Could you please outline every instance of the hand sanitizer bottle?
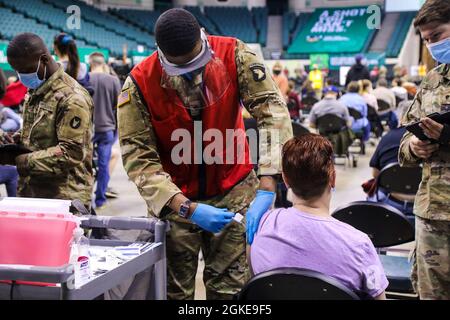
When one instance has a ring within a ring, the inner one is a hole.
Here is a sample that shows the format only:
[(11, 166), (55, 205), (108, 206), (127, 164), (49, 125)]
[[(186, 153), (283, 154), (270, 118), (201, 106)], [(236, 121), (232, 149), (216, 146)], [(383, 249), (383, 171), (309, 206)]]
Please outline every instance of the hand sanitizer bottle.
[(89, 239), (84, 236), (84, 230), (79, 227), (74, 230), (74, 240), (72, 245), (72, 249), (70, 261), (74, 268), (74, 272), (75, 282), (74, 284), (76, 289), (80, 287), (84, 284), (90, 280), (91, 274), (89, 256)]

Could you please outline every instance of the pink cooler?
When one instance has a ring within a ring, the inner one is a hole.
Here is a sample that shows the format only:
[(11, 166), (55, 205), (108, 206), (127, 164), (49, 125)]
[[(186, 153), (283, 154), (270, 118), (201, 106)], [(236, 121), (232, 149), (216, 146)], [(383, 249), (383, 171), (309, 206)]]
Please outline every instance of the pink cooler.
[(74, 230), (78, 224), (76, 219), (72, 216), (68, 214), (46, 214), (40, 213), (18, 212), (0, 211), (0, 264), (13, 264), (55, 267), (64, 265), (69, 262), (71, 245)]

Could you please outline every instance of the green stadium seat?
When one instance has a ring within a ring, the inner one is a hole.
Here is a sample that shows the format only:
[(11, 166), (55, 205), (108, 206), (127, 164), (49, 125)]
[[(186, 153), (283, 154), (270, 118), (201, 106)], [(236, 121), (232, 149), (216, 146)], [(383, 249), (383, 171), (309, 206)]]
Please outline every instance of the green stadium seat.
[[(0, 32), (0, 36), (6, 39), (11, 39), (18, 33), (27, 31), (31, 31), (40, 35), (45, 41), (50, 49), (53, 45), (53, 40), (54, 36), (62, 31), (72, 35), (77, 41), (79, 46), (87, 46), (105, 48), (109, 50), (112, 56), (118, 56), (122, 55), (124, 45), (127, 45), (128, 50), (136, 50), (139, 44), (154, 50), (154, 38), (150, 33), (140, 29), (109, 13), (98, 9), (76, 0), (0, 0), (0, 4), (7, 8), (1, 8), (0, 18), (9, 21)], [(83, 13), (81, 16), (81, 29), (69, 29), (67, 25), (67, 17), (66, 8), (73, 4), (79, 5)]]
[(196, 17), (199, 22), (201, 26), (205, 28), (209, 34), (218, 35), (219, 33), (217, 26), (206, 16), (202, 13), (199, 7), (191, 6), (185, 6), (184, 8), (190, 12)]
[(245, 7), (207, 7), (205, 9), (205, 15), (217, 25), (220, 34), (227, 36), (233, 36), (249, 43), (254, 43), (258, 42), (258, 35), (256, 26), (253, 20), (252, 13)]

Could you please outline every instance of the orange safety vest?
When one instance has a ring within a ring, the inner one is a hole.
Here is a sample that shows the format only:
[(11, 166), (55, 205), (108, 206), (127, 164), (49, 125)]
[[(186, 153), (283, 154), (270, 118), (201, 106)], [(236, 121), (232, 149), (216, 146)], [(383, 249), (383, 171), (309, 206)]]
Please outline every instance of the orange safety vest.
[[(229, 76), (230, 81), (225, 84), (221, 73), (210, 72), (207, 74), (208, 80), (213, 82), (215, 86), (228, 86), (219, 97), (202, 110), (202, 135), (209, 129), (219, 130), (223, 138), (223, 150), (215, 151), (213, 156), (223, 159), (221, 163), (206, 164), (203, 160), (194, 162), (195, 153), (194, 130), (194, 122), (191, 116), (178, 97), (176, 91), (172, 89), (163, 88), (160, 84), (164, 72), (159, 61), (157, 52), (146, 58), (132, 70), (130, 75), (150, 113), (150, 120), (157, 138), (158, 149), (162, 165), (165, 171), (171, 175), (173, 181), (189, 199), (206, 199), (218, 195), (224, 194), (247, 176), (253, 168), (250, 158), (249, 146), (245, 136), (245, 129), (242, 117), (235, 57), (236, 39), (227, 37), (209, 36), (208, 40), (216, 58), (220, 60)], [(175, 164), (171, 158), (172, 149), (181, 141), (171, 141), (173, 131), (180, 128), (186, 129), (190, 133), (191, 141), (191, 163)], [(227, 141), (227, 131), (231, 130), (238, 133)], [(202, 141), (203, 151), (211, 143), (216, 141)], [(233, 152), (234, 157), (227, 160), (227, 153)], [(208, 64), (205, 69), (204, 74), (208, 73)]]

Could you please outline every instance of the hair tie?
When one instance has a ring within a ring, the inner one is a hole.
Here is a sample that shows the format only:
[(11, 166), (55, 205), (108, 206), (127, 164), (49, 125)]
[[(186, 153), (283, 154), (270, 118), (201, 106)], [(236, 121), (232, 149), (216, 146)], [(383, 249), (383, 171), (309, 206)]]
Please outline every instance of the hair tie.
[(69, 44), (72, 40), (73, 40), (71, 36), (67, 35), (64, 35), (62, 39), (61, 38), (61, 43), (65, 45)]

